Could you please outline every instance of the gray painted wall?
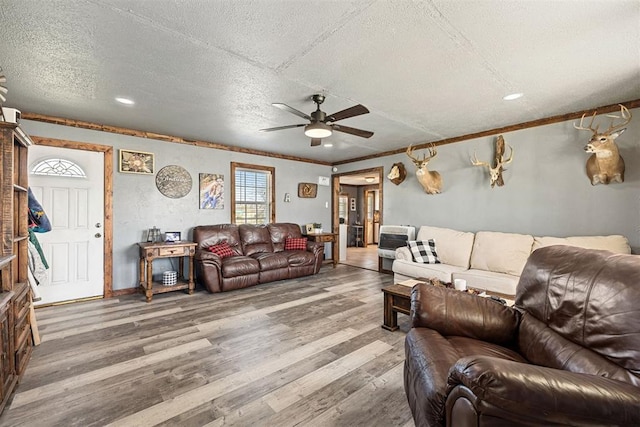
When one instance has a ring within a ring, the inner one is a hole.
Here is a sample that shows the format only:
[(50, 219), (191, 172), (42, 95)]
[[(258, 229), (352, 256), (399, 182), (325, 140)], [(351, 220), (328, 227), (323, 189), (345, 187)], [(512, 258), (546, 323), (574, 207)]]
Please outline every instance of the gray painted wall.
[[(574, 130), (570, 121), (503, 134), (506, 142), (515, 149), (514, 159), (505, 173), (505, 187), (490, 188), (486, 169), (470, 165), (469, 158), (475, 150), (480, 160), (491, 161), (495, 137), (480, 138), (439, 147), (437, 156), (429, 165), (444, 176), (443, 194), (425, 195), (414, 175), (415, 168), (406, 155), (402, 154), (337, 166), (340, 173), (380, 166), (388, 173), (393, 162), (403, 161), (409, 173), (406, 181), (397, 187), (385, 178), (383, 184), (383, 217), (386, 224), (434, 225), (468, 231), (489, 230), (555, 236), (622, 234), (628, 238), (635, 254), (640, 252), (640, 109), (634, 109), (632, 122), (618, 140), (627, 167), (625, 183), (592, 187), (585, 173), (586, 153), (582, 150), (589, 136), (587, 132)], [(165, 231), (180, 231), (189, 238), (193, 225), (228, 223), (230, 219), (229, 189), (224, 210), (198, 210), (198, 172), (223, 173), (228, 187), (231, 161), (276, 166), (276, 221), (299, 223), (320, 222), (325, 227), (331, 223), (330, 209), (324, 205), (331, 200), (330, 187), (319, 186), (317, 199), (298, 199), (296, 185), (300, 182), (317, 182), (317, 177), (330, 175), (330, 167), (204, 148), (36, 122), (24, 121), (22, 127), (30, 135), (94, 143), (156, 153), (156, 170), (171, 164), (181, 165), (191, 173), (194, 183), (192, 191), (182, 199), (167, 199), (156, 189), (154, 177), (114, 172), (114, 290), (137, 287), (137, 242), (142, 240), (146, 229), (155, 225)], [(291, 193), (291, 203), (284, 203), (284, 193)], [(113, 161), (117, 168), (117, 149)]]
[[(298, 198), (297, 186), (299, 182), (318, 183), (318, 176), (331, 176), (331, 167), (286, 160), (191, 146), (129, 136), (56, 125), (32, 121), (23, 121), (21, 126), (29, 135), (114, 146), (113, 215), (113, 290), (137, 287), (138, 278), (138, 248), (136, 244), (146, 237), (145, 231), (155, 225), (163, 231), (179, 231), (187, 238), (191, 238), (191, 231), (194, 226), (230, 222), (230, 161), (271, 166), (275, 167), (276, 185), (276, 221), (281, 222), (291, 222), (299, 224), (318, 222), (328, 226), (331, 222), (331, 192), (329, 186), (318, 186), (317, 198), (311, 199)], [(186, 196), (179, 199), (167, 198), (158, 191), (155, 184), (155, 176), (121, 173), (117, 172), (119, 148), (136, 150), (155, 153), (156, 172), (166, 165), (180, 165), (190, 172), (193, 182), (192, 191)], [(223, 210), (199, 210), (198, 173), (216, 173), (225, 175), (225, 206)], [(154, 272), (172, 269), (167, 260), (157, 260), (154, 265)], [(291, 203), (284, 202), (284, 193), (290, 193)]]
[(571, 121), (512, 132), (504, 134), (505, 141), (515, 149), (514, 159), (504, 174), (505, 186), (490, 188), (487, 169), (471, 166), (469, 158), (476, 150), (479, 160), (492, 161), (495, 137), (480, 138), (439, 147), (437, 157), (430, 162), (429, 169), (440, 171), (444, 182), (442, 195), (427, 195), (415, 178), (415, 167), (405, 153), (338, 166), (340, 173), (383, 166), (387, 175), (393, 163), (401, 161), (407, 166), (408, 176), (398, 187), (385, 178), (383, 185), (384, 224), (432, 225), (470, 231), (488, 230), (554, 236), (622, 234), (628, 238), (635, 254), (640, 252), (640, 109), (634, 109), (634, 119), (617, 141), (626, 164), (625, 183), (593, 186), (586, 176), (585, 166), (588, 155), (582, 150), (591, 134), (573, 129)]

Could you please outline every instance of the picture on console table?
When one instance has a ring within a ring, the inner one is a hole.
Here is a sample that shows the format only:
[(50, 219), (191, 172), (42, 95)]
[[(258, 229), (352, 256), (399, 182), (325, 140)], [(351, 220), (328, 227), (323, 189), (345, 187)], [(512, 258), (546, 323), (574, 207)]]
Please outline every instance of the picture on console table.
[(120, 149), (119, 152), (119, 172), (126, 173), (149, 174), (154, 174), (154, 154), (152, 153)]
[(165, 235), (165, 242), (168, 243), (172, 243), (181, 241), (181, 232), (166, 232)]
[(224, 209), (224, 176), (221, 174), (199, 173), (199, 191), (200, 197), (199, 199), (200, 209)]

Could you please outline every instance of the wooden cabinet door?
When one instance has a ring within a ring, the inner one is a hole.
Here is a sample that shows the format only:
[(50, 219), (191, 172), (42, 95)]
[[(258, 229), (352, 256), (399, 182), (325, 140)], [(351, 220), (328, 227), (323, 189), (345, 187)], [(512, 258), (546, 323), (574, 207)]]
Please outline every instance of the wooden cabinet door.
[(12, 337), (10, 332), (9, 311), (5, 310), (0, 315), (0, 378), (1, 380), (0, 401), (4, 400), (5, 396), (10, 392), (10, 388), (12, 384), (14, 375), (12, 351)]

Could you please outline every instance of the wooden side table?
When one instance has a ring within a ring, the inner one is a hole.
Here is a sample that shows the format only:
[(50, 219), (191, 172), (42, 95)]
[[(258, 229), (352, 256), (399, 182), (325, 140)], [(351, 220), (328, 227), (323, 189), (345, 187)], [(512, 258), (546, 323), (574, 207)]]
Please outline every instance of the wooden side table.
[[(194, 257), (197, 244), (193, 242), (182, 241), (171, 243), (138, 243), (140, 250), (139, 270), (140, 288), (142, 292), (146, 295), (146, 301), (151, 303), (152, 295), (172, 291), (187, 289), (189, 294), (193, 294), (195, 288), (194, 275)], [(161, 258), (172, 258), (179, 257), (178, 278), (176, 285), (166, 286), (159, 282), (153, 282), (153, 260)], [(189, 270), (188, 281), (184, 277), (183, 257), (189, 257)]]
[(408, 315), (410, 314), (411, 304), (411, 295), (412, 287), (396, 284), (382, 288), (384, 299), (383, 328), (390, 331), (398, 330), (397, 317), (398, 312)]
[(310, 233), (305, 235), (309, 240), (322, 243), (332, 243), (332, 256), (333, 268), (335, 268), (339, 260), (339, 247), (338, 243), (339, 233), (332, 233), (325, 232), (321, 233)]

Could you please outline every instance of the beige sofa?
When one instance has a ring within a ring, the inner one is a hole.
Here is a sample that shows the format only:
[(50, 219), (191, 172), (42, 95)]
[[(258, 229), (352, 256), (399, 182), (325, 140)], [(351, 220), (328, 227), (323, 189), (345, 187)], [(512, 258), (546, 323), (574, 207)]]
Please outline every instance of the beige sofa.
[(434, 239), (440, 264), (426, 264), (415, 262), (411, 253), (407, 247), (398, 248), (392, 268), (395, 282), (415, 278), (437, 278), (442, 281), (450, 282), (456, 279), (465, 279), (468, 286), (507, 295), (514, 295), (519, 277), (530, 254), (538, 248), (554, 245), (566, 245), (592, 249), (603, 249), (618, 253), (631, 253), (627, 238), (621, 235), (601, 236), (581, 236), (561, 238), (555, 237), (537, 237), (522, 234), (485, 231), (474, 233), (436, 227), (422, 226), (417, 234), (416, 241)]

